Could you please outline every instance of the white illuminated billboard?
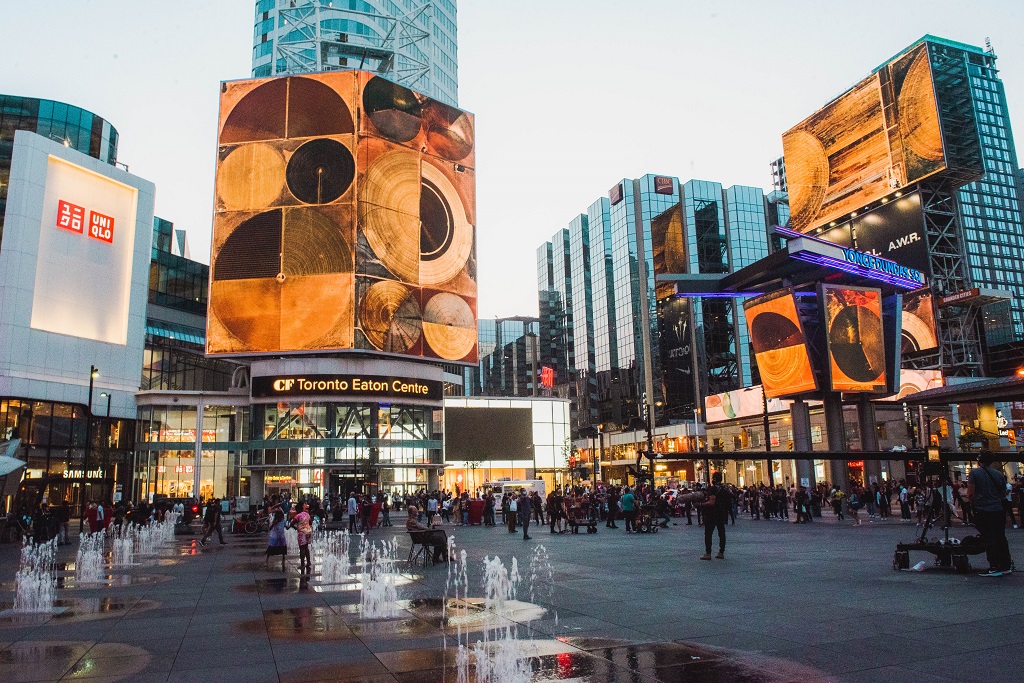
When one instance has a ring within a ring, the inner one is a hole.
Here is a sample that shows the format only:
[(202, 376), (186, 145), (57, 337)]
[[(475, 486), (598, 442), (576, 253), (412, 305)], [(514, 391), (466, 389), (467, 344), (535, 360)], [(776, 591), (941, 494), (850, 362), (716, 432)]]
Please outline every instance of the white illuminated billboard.
[(122, 345), (127, 343), (138, 190), (49, 154), (48, 159), (39, 238), (30, 325), (34, 329)]

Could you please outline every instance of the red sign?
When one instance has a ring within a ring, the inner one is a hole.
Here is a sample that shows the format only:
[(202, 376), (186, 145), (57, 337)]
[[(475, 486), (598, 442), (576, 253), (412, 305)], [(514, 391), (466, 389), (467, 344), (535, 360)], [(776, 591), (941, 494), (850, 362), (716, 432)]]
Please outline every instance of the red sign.
[(85, 219), (85, 208), (59, 199), (57, 214), (56, 227), (73, 232), (82, 233)]
[(114, 218), (94, 211), (90, 211), (89, 228), (89, 236), (93, 238), (108, 243), (112, 243), (114, 235)]
[(864, 469), (864, 460), (858, 460), (856, 461), (848, 461), (847, 465), (851, 468), (855, 468)]
[(972, 289), (951, 293), (940, 297), (938, 304), (939, 307), (944, 307), (964, 302), (980, 296), (979, 288), (972, 288)]
[(555, 381), (555, 372), (553, 368), (545, 366), (541, 370), (541, 383), (543, 387), (553, 388)]
[(174, 472), (179, 474), (184, 472), (184, 466), (182, 465), (175, 465), (174, 470)]
[(194, 465), (185, 465), (184, 467), (185, 469), (185, 473), (194, 473)]

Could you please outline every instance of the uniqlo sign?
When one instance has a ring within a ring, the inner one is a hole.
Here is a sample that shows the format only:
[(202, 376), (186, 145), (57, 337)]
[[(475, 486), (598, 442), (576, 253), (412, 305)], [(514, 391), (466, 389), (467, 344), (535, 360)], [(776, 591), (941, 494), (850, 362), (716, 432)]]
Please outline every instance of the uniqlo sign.
[[(86, 223), (85, 218), (86, 208), (63, 200), (59, 200), (57, 213), (56, 224), (58, 228), (82, 234)], [(88, 229), (86, 234), (90, 237), (112, 245), (114, 237), (114, 218), (98, 212), (89, 210)]]
[(82, 233), (85, 221), (85, 208), (63, 200), (59, 200), (56, 222), (56, 227), (78, 233)]
[(114, 218), (94, 211), (90, 211), (88, 236), (108, 243), (112, 243), (114, 234)]

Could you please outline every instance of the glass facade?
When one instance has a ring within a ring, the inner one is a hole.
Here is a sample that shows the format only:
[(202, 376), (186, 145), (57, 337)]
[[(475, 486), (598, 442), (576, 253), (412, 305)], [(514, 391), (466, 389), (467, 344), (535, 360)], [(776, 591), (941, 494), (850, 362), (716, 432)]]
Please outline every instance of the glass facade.
[[(692, 419), (696, 397), (736, 388), (750, 382), (749, 341), (740, 308), (731, 299), (693, 298), (692, 304), (670, 297), (657, 301), (654, 272), (651, 223), (654, 218), (672, 209), (681, 210), (689, 273), (727, 273), (752, 263), (768, 255), (767, 226), (780, 212), (759, 188), (736, 186), (724, 188), (718, 183), (696, 180), (681, 184), (677, 178), (650, 174), (638, 179), (625, 179), (537, 250), (543, 363), (552, 360), (568, 370), (555, 378), (572, 402), (574, 430), (599, 425), (626, 428), (640, 418), (643, 393), (650, 391), (657, 424)], [(672, 333), (674, 353), (668, 359), (662, 350), (662, 334)]]
[[(134, 442), (133, 421), (95, 416), (88, 428), (84, 405), (47, 401), (37, 401), (12, 398), (0, 398), (0, 441), (21, 439), (27, 464), (24, 477), (31, 479), (52, 478), (46, 494), (50, 504), (69, 503), (76, 512), (83, 503), (92, 500), (110, 500), (118, 485), (130, 486), (130, 466)], [(8, 498), (2, 507), (7, 508), (11, 502)]]
[(1021, 196), (1017, 181), (1018, 163), (1003, 84), (995, 66), (996, 54), (979, 48), (930, 39), (942, 49), (961, 51), (967, 62), (974, 108), (980, 134), (985, 173), (983, 180), (963, 186), (959, 193), (959, 200), (964, 242), (971, 279), (976, 286), (1010, 290), (1013, 295), (1011, 305), (1015, 338), (1024, 337), (1024, 273), (1019, 266), (1024, 260), (1024, 223), (1021, 216)]
[(359, 69), (374, 72), (440, 101), (458, 106), (457, 6), (453, 0), (257, 0), (255, 7), (252, 64), (252, 76), (257, 77), (347, 69)]
[(518, 316), (507, 318), (480, 321), (481, 356), (478, 365), (479, 384), (467, 395), (478, 396), (530, 396), (539, 394), (540, 352), (538, 344), (539, 322), (537, 318)]
[(109, 164), (116, 163), (118, 134), (110, 123), (86, 110), (56, 101), (0, 94), (0, 239), (2, 235), (15, 132), (22, 129), (51, 139)]

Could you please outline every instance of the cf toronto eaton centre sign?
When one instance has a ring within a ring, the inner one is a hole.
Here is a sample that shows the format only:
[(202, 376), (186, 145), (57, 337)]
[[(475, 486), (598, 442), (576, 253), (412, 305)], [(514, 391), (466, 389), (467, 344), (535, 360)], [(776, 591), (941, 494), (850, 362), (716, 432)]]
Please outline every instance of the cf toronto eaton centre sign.
[(254, 398), (264, 398), (298, 396), (372, 397), (418, 399), (440, 402), (443, 398), (443, 382), (434, 380), (385, 376), (347, 375), (294, 375), (270, 377), (252, 377), (251, 393)]

